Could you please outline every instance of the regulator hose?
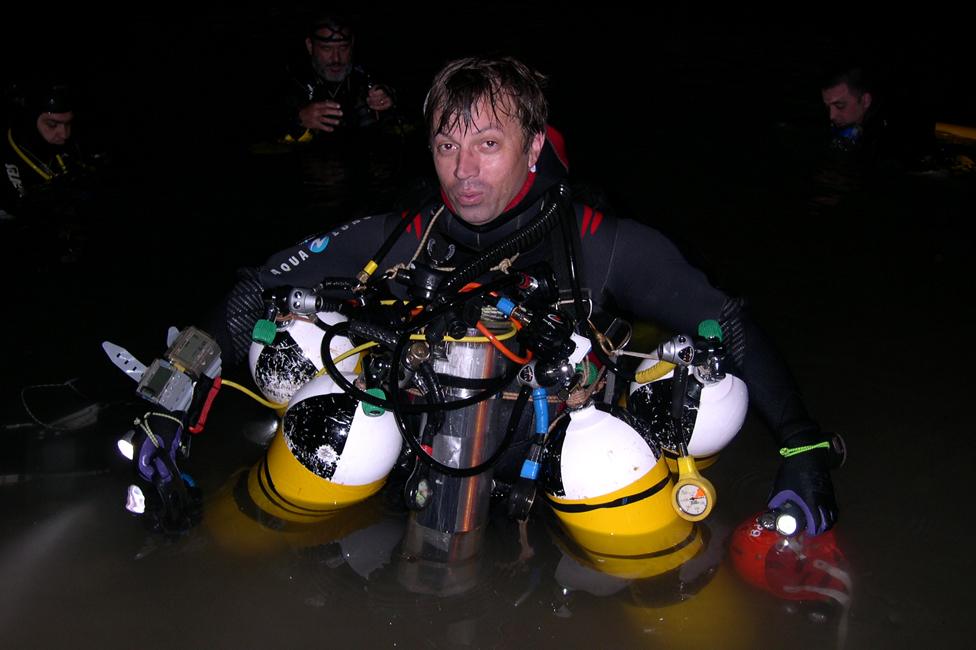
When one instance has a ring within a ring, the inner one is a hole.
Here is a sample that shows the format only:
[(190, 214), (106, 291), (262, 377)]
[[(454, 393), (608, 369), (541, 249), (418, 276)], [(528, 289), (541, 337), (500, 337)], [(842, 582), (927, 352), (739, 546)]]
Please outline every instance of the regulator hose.
[[(430, 361), (426, 361), (419, 366), (415, 375), (414, 380), (425, 395), (429, 403), (442, 405), (445, 401), (443, 389)], [(422, 445), (432, 446), (433, 439), (443, 426), (445, 410), (439, 409), (428, 414), (421, 440)]]
[[(483, 391), (470, 397), (441, 404), (413, 405), (407, 404), (397, 404), (391, 399), (383, 399), (367, 393), (356, 387), (339, 371), (328, 352), (331, 341), (335, 336), (348, 334), (349, 322), (340, 322), (329, 327), (323, 335), (322, 348), (327, 351), (322, 356), (323, 364), (327, 372), (342, 390), (361, 401), (393, 411), (399, 410), (405, 413), (428, 413), (440, 410), (451, 410), (463, 408), (481, 401), (502, 390), (514, 377), (519, 368), (513, 367), (501, 376), (491, 379)], [(396, 387), (396, 382), (391, 382), (391, 398)], [(398, 350), (402, 353), (403, 346), (398, 346)]]
[(438, 461), (422, 448), (419, 441), (410, 434), (400, 412), (396, 409), (392, 410), (396, 423), (400, 429), (401, 435), (418, 459), (439, 472), (448, 476), (459, 477), (467, 477), (476, 475), (488, 470), (499, 460), (508, 447), (516, 431), (532, 389), (528, 386), (523, 386), (513, 406), (504, 438), (490, 457), (482, 463), (466, 468), (458, 468), (446, 465)]
[[(558, 209), (560, 202), (553, 199), (549, 205), (545, 206), (531, 223), (506, 237), (489, 248), (472, 260), (454, 270), (449, 276), (442, 281), (438, 291), (438, 299), (442, 301), (447, 300), (446, 296), (454, 293), (489, 270), (502, 259), (523, 251), (541, 241), (556, 225), (556, 221), (559, 217)], [(550, 192), (568, 196), (569, 190), (563, 183)]]
[(582, 316), (589, 312), (585, 308), (580, 281), (580, 272), (577, 262), (580, 254), (579, 247), (579, 235), (575, 225), (575, 212), (568, 192), (560, 191), (560, 199), (563, 209), (561, 213), (560, 224), (562, 231), (562, 240), (577, 317), (584, 330), (582, 333), (588, 337), (592, 344), (591, 349), (604, 366), (622, 380), (628, 382), (634, 381), (634, 373), (624, 370), (605, 353), (601, 345), (598, 337), (588, 318)]

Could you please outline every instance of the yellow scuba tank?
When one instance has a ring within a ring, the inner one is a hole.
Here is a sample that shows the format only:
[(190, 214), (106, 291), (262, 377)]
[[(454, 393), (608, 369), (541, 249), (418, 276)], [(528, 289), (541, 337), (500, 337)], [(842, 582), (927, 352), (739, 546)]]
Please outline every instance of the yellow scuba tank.
[(572, 539), (589, 553), (610, 557), (633, 556), (652, 552), (658, 554), (659, 561), (653, 571), (663, 571), (681, 564), (686, 555), (672, 552), (695, 541), (694, 524), (677, 516), (671, 502), (672, 480), (666, 463), (628, 421), (634, 422), (627, 412), (617, 411), (612, 415), (591, 405), (571, 413), (557, 422), (549, 435), (542, 467), (542, 485), (547, 501)]
[(261, 510), (286, 521), (309, 522), (327, 518), (332, 511), (363, 500), (379, 491), (400, 453), (402, 441), (392, 414), (363, 403), (342, 391), (327, 374), (313, 379), (295, 393), (283, 418), (281, 426), (266, 455), (249, 473), (248, 490)]

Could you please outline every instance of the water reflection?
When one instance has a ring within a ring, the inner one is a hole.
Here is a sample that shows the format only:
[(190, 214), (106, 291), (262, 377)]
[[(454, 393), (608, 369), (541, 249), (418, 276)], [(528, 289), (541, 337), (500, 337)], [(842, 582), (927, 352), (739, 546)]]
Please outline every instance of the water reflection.
[[(614, 556), (581, 547), (553, 514), (538, 505), (530, 521), (520, 524), (508, 520), (497, 503), (485, 529), (451, 535), (420, 526), (415, 514), (392, 508), (383, 494), (339, 511), (319, 524), (299, 524), (279, 520), (255, 508), (247, 493), (247, 471), (239, 471), (207, 502), (204, 526), (136, 563), (157, 563), (178, 552), (189, 562), (173, 576), (185, 581), (193, 566), (223, 559), (235, 567), (223, 587), (229, 590), (248, 588), (279, 595), (263, 602), (263, 617), (291, 620), (315, 639), (327, 628), (330, 639), (395, 647), (517, 648), (530, 640), (545, 647), (578, 644), (583, 633), (598, 646), (693, 648), (709, 646), (732, 648), (754, 647), (779, 630), (805, 637), (789, 647), (839, 647), (849, 599), (837, 608), (826, 595), (831, 590), (850, 594), (849, 581), (822, 563), (841, 564), (835, 541), (801, 549), (798, 543), (764, 546), (754, 576), (728, 561), (731, 527), (719, 519), (689, 526), (692, 541), (662, 553), (657, 540), (649, 540), (648, 552)], [(795, 592), (789, 580), (799, 575), (806, 585), (806, 595)], [(214, 616), (225, 617), (224, 604), (216, 603)]]

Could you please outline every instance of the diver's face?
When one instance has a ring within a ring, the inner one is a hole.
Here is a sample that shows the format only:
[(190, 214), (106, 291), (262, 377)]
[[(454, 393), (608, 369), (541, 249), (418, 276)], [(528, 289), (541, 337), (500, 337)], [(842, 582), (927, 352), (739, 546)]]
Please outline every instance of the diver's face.
[(37, 120), (37, 129), (44, 140), (50, 144), (58, 146), (64, 145), (71, 136), (72, 125), (74, 116), (72, 111), (60, 113), (44, 113), (39, 116)]
[[(306, 44), (307, 50), (311, 58), (312, 65), (318, 75), (329, 82), (339, 82), (344, 80), (348, 75), (352, 67), (353, 38), (345, 39), (345, 35), (336, 33), (326, 27), (315, 32), (316, 38), (306, 38)], [(330, 40), (337, 37), (344, 40)]]
[[(523, 187), (531, 167), (536, 164), (545, 139), (543, 133), (534, 134), (527, 144), (524, 131), (505, 103), (498, 105), (496, 112), (482, 99), (472, 111), (472, 123), (467, 126), (461, 120), (448, 132), (433, 133), (432, 144), (434, 164), (442, 188), (458, 215), (466, 222), (473, 225), (486, 224), (500, 215)], [(434, 116), (434, 125), (438, 123), (440, 116), (438, 111)]]
[(844, 127), (862, 124), (865, 116), (871, 104), (872, 98), (871, 93), (865, 92), (859, 97), (854, 94), (845, 82), (823, 90), (822, 95), (823, 102), (828, 110), (831, 123), (837, 127)]

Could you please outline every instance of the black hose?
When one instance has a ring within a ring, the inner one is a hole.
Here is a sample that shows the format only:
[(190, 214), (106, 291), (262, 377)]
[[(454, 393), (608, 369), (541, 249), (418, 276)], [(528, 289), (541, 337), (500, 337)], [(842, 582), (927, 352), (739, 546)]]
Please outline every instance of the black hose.
[(591, 324), (583, 315), (589, 313), (585, 307), (580, 283), (579, 270), (576, 260), (580, 254), (578, 243), (579, 238), (577, 230), (574, 226), (575, 214), (568, 191), (562, 192), (564, 186), (560, 186), (560, 198), (564, 208), (560, 224), (562, 229), (564, 252), (567, 262), (576, 313), (577, 317), (584, 327), (584, 333), (591, 342), (591, 348), (602, 364), (620, 379), (627, 382), (635, 381), (635, 374), (622, 368), (605, 353)]
[[(392, 413), (401, 435), (413, 452), (424, 462), (445, 475), (463, 477), (472, 476), (485, 471), (497, 462), (510, 442), (514, 434), (531, 391), (527, 385), (523, 387), (514, 406), (506, 435), (493, 455), (483, 463), (469, 468), (455, 468), (445, 465), (434, 459), (422, 448), (420, 441), (410, 434), (407, 424), (403, 419), (403, 415), (426, 412), (430, 413), (461, 408), (486, 400), (498, 392), (513, 379), (519, 367), (514, 366), (482, 392), (465, 399), (437, 404), (417, 405), (401, 404), (396, 401), (398, 385), (395, 380), (390, 382), (391, 400), (381, 399), (362, 391), (353, 385), (335, 366), (329, 354), (323, 354), (323, 362), (327, 371), (339, 387), (358, 400), (385, 408)], [(329, 343), (334, 336), (346, 333), (349, 325), (347, 321), (333, 325), (323, 336), (323, 348), (327, 350)], [(398, 346), (398, 350), (402, 351), (402, 346)]]
[[(422, 207), (414, 210), (409, 210), (403, 214), (400, 220), (396, 225), (393, 230), (377, 251), (369, 260), (376, 264), (380, 264), (413, 220), (412, 214), (422, 214)], [(429, 193), (421, 205), (426, 202), (429, 197)]]
[[(445, 403), (445, 397), (438, 377), (429, 361), (424, 361), (419, 367), (415, 375), (414, 381), (425, 395), (429, 404), (441, 404)], [(443, 410), (437, 410), (428, 414), (421, 440), (422, 445), (432, 445), (433, 439), (442, 427), (445, 417)]]
[(491, 456), (485, 462), (466, 468), (455, 468), (439, 462), (423, 449), (417, 439), (409, 433), (406, 423), (402, 420), (402, 416), (397, 410), (393, 410), (394, 419), (400, 429), (401, 435), (418, 459), (439, 472), (448, 476), (459, 477), (467, 477), (476, 475), (488, 470), (499, 460), (508, 447), (517, 429), (532, 389), (527, 385), (522, 387), (513, 407), (505, 435)]
[(391, 349), (394, 347), (399, 339), (397, 333), (383, 326), (360, 320), (354, 320), (349, 322), (349, 333), (355, 336), (368, 341), (375, 341)]
[[(354, 386), (337, 368), (329, 353), (330, 342), (335, 336), (348, 334), (349, 322), (340, 322), (329, 327), (323, 335), (322, 348), (322, 361), (327, 372), (341, 389), (358, 400), (393, 411), (398, 409), (408, 414), (460, 409), (484, 400), (501, 391), (514, 377), (518, 369), (514, 366), (504, 374), (492, 379), (490, 384), (482, 391), (470, 397), (441, 404), (412, 405), (408, 404), (397, 404), (391, 399), (383, 399), (367, 393)], [(396, 381), (391, 381), (391, 394), (396, 386)], [(403, 348), (399, 347), (401, 354)]]
[(577, 318), (581, 318), (589, 311), (584, 309), (584, 305), (577, 261), (581, 253), (579, 249), (579, 233), (575, 223), (576, 215), (569, 192), (565, 190), (564, 186), (560, 186), (560, 194), (559, 199), (563, 209), (560, 220), (564, 250), (568, 269), (571, 288), (573, 295)]
[[(553, 200), (550, 205), (544, 206), (540, 213), (531, 223), (511, 234), (480, 254), (475, 258), (458, 268), (442, 281), (438, 290), (439, 298), (445, 300), (444, 296), (449, 296), (493, 267), (502, 259), (526, 250), (540, 241), (555, 227), (558, 214), (559, 200)], [(562, 183), (555, 191), (561, 194), (568, 191)]]

